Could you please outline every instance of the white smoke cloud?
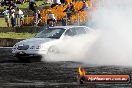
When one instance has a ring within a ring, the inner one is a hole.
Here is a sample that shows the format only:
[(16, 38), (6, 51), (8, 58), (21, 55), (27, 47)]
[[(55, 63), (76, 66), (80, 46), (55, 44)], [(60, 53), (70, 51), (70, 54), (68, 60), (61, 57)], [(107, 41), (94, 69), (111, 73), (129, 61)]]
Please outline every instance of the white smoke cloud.
[[(62, 51), (67, 51), (67, 54), (65, 54), (63, 59), (59, 57), (58, 56), (53, 58), (54, 61), (78, 61), (83, 62), (89, 64), (109, 65), (121, 65), (125, 66), (132, 65), (132, 10), (131, 12), (132, 6), (132, 1), (130, 0), (100, 0), (98, 5), (96, 5), (100, 7), (96, 7), (95, 11), (92, 12), (92, 18), (89, 22), (89, 26), (90, 26), (96, 29), (94, 33), (92, 33), (89, 35), (84, 35), (79, 37), (73, 38), (72, 38), (69, 40), (64, 40), (66, 41), (62, 43), (64, 44), (60, 44), (59, 47)], [(95, 1), (97, 0), (93, 0)]]
[(100, 29), (101, 32), (100, 37), (93, 46), (92, 48), (93, 48), (90, 53), (90, 56), (88, 56), (88, 63), (106, 65), (132, 65), (132, 53), (131, 55), (132, 49), (132, 28), (132, 11), (131, 13), (132, 5), (132, 1), (130, 0), (104, 0), (102, 1), (101, 1), (99, 6), (97, 10), (93, 13), (93, 16), (91, 21), (95, 28)]
[(86, 34), (83, 34), (78, 36), (70, 37), (67, 38), (63, 40), (59, 44), (55, 46), (57, 50), (58, 48), (59, 52), (60, 53), (55, 54), (57, 53), (52, 53), (52, 54), (50, 53), (47, 59), (47, 61), (80, 61), (78, 62), (84, 61), (86, 56), (85, 57), (86, 53), (86, 52), (90, 51), (90, 48), (96, 40), (98, 36), (97, 32), (95, 31), (90, 31)]

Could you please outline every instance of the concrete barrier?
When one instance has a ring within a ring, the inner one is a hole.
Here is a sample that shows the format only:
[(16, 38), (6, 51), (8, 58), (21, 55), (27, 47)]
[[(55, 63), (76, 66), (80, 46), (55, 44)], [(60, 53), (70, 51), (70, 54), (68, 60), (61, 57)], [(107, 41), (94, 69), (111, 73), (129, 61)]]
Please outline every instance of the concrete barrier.
[(0, 38), (0, 47), (11, 47), (18, 42), (24, 39), (17, 39), (5, 38)]
[(43, 30), (43, 27), (39, 27), (29, 26), (24, 26), (22, 27), (13, 27), (15, 28), (9, 27), (0, 27), (0, 32), (5, 32), (3, 33), (10, 32), (23, 33), (24, 32), (33, 33), (37, 33)]
[[(5, 32), (3, 33), (10, 32), (22, 33), (26, 32), (31, 33), (37, 33), (43, 30), (43, 27), (37, 27), (28, 26), (24, 27), (14, 27), (16, 28), (8, 27), (0, 27), (0, 32)], [(19, 39), (5, 38), (0, 38), (0, 47), (11, 47), (16, 43), (24, 39)]]

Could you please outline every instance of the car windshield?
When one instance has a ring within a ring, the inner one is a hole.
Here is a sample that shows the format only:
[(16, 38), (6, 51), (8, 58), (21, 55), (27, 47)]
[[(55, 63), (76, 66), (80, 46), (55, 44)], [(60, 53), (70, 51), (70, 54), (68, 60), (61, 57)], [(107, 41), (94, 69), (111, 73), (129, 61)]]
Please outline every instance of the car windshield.
[(64, 33), (65, 29), (59, 28), (47, 28), (49, 29), (45, 29), (41, 32), (36, 35), (35, 38), (52, 38), (59, 39), (63, 33)]

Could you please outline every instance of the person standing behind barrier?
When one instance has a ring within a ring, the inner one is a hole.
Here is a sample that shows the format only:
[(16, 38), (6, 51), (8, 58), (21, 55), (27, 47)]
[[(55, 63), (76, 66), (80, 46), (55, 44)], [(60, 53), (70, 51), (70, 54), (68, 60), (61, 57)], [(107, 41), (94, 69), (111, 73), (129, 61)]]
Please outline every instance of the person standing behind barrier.
[(15, 13), (15, 9), (13, 8), (11, 8), (10, 12), (11, 16), (10, 14), (11, 19), (11, 23), (12, 27), (15, 27), (16, 26), (16, 22)]
[(65, 4), (66, 0), (60, 0), (61, 4)]
[[(52, 14), (52, 10), (49, 10), (49, 12), (47, 16), (47, 24), (53, 26), (55, 25), (56, 21), (56, 19), (53, 13)], [(49, 23), (52, 22), (52, 24)]]
[(76, 10), (75, 11), (75, 7), (71, 1), (70, 6), (70, 10), (72, 14), (74, 14)]
[(9, 7), (13, 6), (11, 7), (15, 8), (17, 7), (17, 6), (16, 2), (12, 1), (10, 1)]
[(42, 17), (40, 11), (38, 10), (34, 17), (34, 25), (37, 26), (41, 21), (42, 23)]
[(3, 12), (5, 20), (6, 24), (7, 22), (7, 27), (9, 27), (9, 17), (10, 13), (9, 8), (4, 7), (4, 11)]
[(66, 15), (68, 19), (70, 18), (71, 14), (70, 8), (70, 4), (68, 4), (67, 7), (63, 12), (66, 12)]
[(36, 5), (35, 0), (29, 0), (29, 9), (33, 11), (34, 13), (38, 12), (36, 10)]
[(6, 1), (4, 0), (0, 0), (0, 5), (1, 7), (5, 5), (6, 5)]
[(88, 4), (84, 1), (82, 7), (79, 11), (88, 11), (89, 9), (89, 8)]
[(57, 5), (61, 5), (61, 4), (60, 0), (53, 0), (53, 5), (52, 3), (51, 8), (55, 7)]
[(69, 18), (70, 20), (71, 15), (75, 13), (76, 9), (75, 11), (75, 6), (71, 3), (67, 5), (67, 8), (62, 12), (66, 12), (68, 20)]
[(91, 0), (88, 0), (87, 2), (89, 9), (92, 9), (93, 5)]
[(23, 11), (18, 8), (17, 9), (16, 14), (18, 19), (19, 17), (20, 19), (20, 26), (24, 25), (23, 24), (23, 22), (24, 16)]
[(38, 9), (37, 15), (38, 13), (37, 25), (41, 22), (42, 22), (42, 17), (40, 11)]

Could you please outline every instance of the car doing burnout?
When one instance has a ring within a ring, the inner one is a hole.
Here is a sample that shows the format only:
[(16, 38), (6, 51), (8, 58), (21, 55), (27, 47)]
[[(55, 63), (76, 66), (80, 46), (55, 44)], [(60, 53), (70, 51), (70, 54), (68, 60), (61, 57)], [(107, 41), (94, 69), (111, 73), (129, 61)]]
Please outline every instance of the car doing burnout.
[(68, 36), (69, 36), (69, 38), (77, 35), (86, 33), (86, 29), (87, 30), (91, 29), (85, 26), (55, 26), (53, 27), (43, 28), (43, 31), (42, 31), (36, 35), (32, 38), (24, 40), (19, 42), (14, 45), (12, 51), (13, 55), (19, 59), (20, 60), (29, 60), (30, 57), (37, 57), (41, 58), (36, 60), (40, 61), (42, 57), (43, 56), (44, 56), (49, 52), (55, 52), (55, 46), (57, 45)]

